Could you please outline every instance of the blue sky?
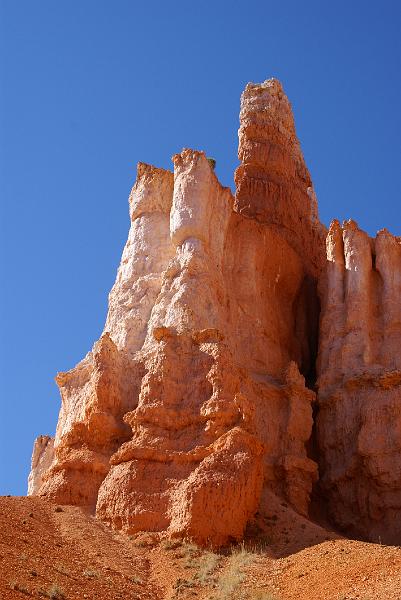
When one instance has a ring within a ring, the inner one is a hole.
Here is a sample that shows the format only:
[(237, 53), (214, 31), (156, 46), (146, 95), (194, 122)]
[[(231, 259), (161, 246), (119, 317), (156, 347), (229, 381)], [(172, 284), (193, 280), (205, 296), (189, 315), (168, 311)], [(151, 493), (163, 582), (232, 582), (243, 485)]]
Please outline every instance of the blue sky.
[(185, 146), (203, 150), (217, 159), (217, 173), (223, 184), (232, 186), (236, 164), (239, 95), (248, 81), (258, 82), (274, 76), (281, 80), (293, 106), (299, 138), (316, 188), (322, 222), (353, 217), (371, 235), (384, 226), (401, 236), (401, 110), (401, 3), (397, 1), (293, 1), (139, 2), (123, 0), (42, 0), (36, 1), (4, 0), (0, 3), (1, 45), (0, 99), (1, 255), (1, 341), (0, 494), (25, 494), (33, 439), (39, 434), (54, 433), (60, 403), (54, 376), (57, 371), (70, 369), (85, 355), (102, 331), (107, 300), (129, 227), (127, 200), (138, 160), (171, 169), (171, 156)]

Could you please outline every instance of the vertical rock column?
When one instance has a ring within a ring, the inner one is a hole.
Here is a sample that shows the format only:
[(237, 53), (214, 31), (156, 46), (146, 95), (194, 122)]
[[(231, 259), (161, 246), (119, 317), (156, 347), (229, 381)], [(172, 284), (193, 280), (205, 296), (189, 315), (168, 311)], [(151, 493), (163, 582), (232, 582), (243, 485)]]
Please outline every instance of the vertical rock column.
[(174, 157), (174, 190), (172, 207), (170, 217), (170, 229), (171, 241), (175, 248), (175, 255), (164, 276), (161, 295), (150, 316), (147, 341), (153, 344), (152, 330), (160, 326), (173, 328), (177, 332), (181, 333), (204, 328), (218, 328), (224, 325), (227, 316), (222, 309), (225, 292), (222, 272), (223, 251), (229, 219), (232, 209), (232, 198), (230, 190), (221, 186), (203, 152), (186, 149)]
[(319, 410), (317, 424), (321, 485), (326, 498), (330, 514), (336, 524), (352, 535), (360, 536), (375, 542), (401, 543), (401, 373), (400, 369), (401, 323), (400, 280), (401, 276), (401, 241), (384, 230), (373, 241), (352, 221), (347, 221), (341, 229), (337, 221), (332, 223), (327, 240), (327, 269), (325, 278), (320, 336), (318, 394)]
[(294, 120), (290, 104), (278, 80), (270, 79), (261, 84), (248, 84), (241, 97), (241, 102), (238, 157), (241, 162), (235, 173), (236, 192), (235, 201), (235, 210), (244, 215), (280, 227), (280, 233), (297, 252), (302, 254), (308, 272), (314, 276), (319, 272), (323, 262), (324, 228), (320, 223), (318, 217), (317, 203), (309, 173), (305, 163), (295, 129)]
[[(320, 381), (322, 385), (322, 378), (333, 374), (332, 364), (341, 367), (342, 361), (341, 356), (342, 340), (337, 334), (344, 322), (344, 286), (345, 270), (344, 247), (342, 232), (342, 228), (336, 219), (331, 224), (327, 235), (326, 242), (327, 263), (320, 284), (323, 300), (320, 324), (320, 338), (318, 362), (318, 371), (320, 375)], [(342, 370), (338, 368), (337, 372)]]
[(141, 348), (146, 336), (150, 314), (161, 288), (163, 274), (169, 261), (174, 255), (175, 249), (170, 239), (170, 212), (173, 195), (173, 173), (139, 162), (137, 172), (137, 179), (129, 197), (131, 224), (128, 239), (123, 252), (115, 283), (109, 295), (109, 307), (105, 328), (119, 349), (131, 357)]
[(370, 333), (375, 329), (374, 316), (372, 310), (374, 299), (374, 285), (372, 267), (372, 250), (369, 237), (366, 233), (360, 230), (354, 221), (349, 221), (344, 224), (343, 233), (345, 264), (345, 338), (342, 352), (343, 356), (343, 365), (349, 370), (363, 368), (373, 363), (373, 350), (371, 346), (371, 338)]
[(382, 345), (380, 357), (380, 363), (388, 369), (396, 369), (401, 370), (401, 254), (401, 239), (393, 236), (388, 231), (384, 229), (377, 234), (375, 245), (376, 257), (376, 268), (382, 279), (382, 320), (383, 325), (382, 332), (384, 342)]

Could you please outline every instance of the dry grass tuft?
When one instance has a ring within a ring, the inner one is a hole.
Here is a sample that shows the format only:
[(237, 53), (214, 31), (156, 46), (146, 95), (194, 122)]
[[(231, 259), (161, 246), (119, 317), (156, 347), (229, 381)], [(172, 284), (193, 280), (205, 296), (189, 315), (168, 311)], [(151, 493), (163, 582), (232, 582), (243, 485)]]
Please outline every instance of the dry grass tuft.
[(132, 536), (129, 536), (133, 542), (135, 546), (139, 547), (146, 548), (154, 547), (158, 542), (158, 537), (156, 534), (149, 532), (140, 532)]
[(166, 550), (170, 550), (179, 548), (182, 544), (182, 540), (178, 539), (165, 539), (161, 544), (162, 548)]
[(276, 600), (276, 598), (270, 594), (270, 593), (263, 590), (255, 590), (251, 592), (247, 595), (247, 600)]
[(50, 600), (63, 600), (65, 599), (65, 595), (63, 590), (56, 584), (52, 584), (48, 590), (47, 590), (46, 594)]
[(215, 571), (219, 565), (221, 559), (222, 558), (212, 552), (205, 552), (200, 558), (198, 562), (196, 575), (194, 576), (197, 580), (201, 586), (209, 585), (212, 581), (213, 575)]
[(85, 570), (84, 572), (83, 570), (83, 575), (89, 578), (94, 578), (99, 577), (99, 573), (97, 571), (89, 570)]
[(9, 585), (10, 589), (17, 591), (26, 595), (31, 595), (27, 588), (26, 588), (15, 581), (11, 581)]
[(255, 559), (255, 554), (247, 549), (243, 543), (240, 545), (232, 548), (227, 567), (220, 576), (217, 582), (217, 588), (216, 593), (212, 598), (215, 600), (248, 600), (247, 592), (240, 590), (240, 584), (244, 581), (245, 577), (243, 570), (247, 565)]
[(49, 598), (51, 600), (65, 600), (66, 598), (65, 594), (61, 587), (54, 583), (47, 590), (39, 589), (38, 592), (38, 596), (43, 597)]

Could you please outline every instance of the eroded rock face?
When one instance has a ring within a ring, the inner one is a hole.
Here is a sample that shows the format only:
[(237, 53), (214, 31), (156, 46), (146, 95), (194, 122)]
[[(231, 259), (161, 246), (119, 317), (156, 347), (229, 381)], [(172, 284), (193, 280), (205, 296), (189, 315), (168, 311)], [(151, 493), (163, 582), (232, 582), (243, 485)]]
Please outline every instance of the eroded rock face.
[(309, 272), (317, 276), (321, 270), (325, 258), (323, 254), (325, 229), (319, 221), (317, 202), (309, 172), (305, 164), (298, 139), (296, 135), (293, 116), (290, 104), (279, 82), (273, 78), (261, 84), (248, 84), (242, 94), (241, 101), (238, 157), (242, 163), (235, 172), (236, 191), (235, 202), (237, 211), (262, 222), (277, 225), (282, 236), (302, 255)]
[(124, 414), (136, 405), (139, 390), (138, 385), (143, 369), (140, 364), (130, 360), (119, 350), (106, 332), (94, 346), (92, 351), (73, 369), (66, 373), (59, 373), (56, 378), (61, 394), (62, 402), (54, 445), (54, 458), (48, 471), (42, 475), (41, 488), (32, 490), (60, 503), (84, 505), (93, 505), (96, 501), (99, 487), (109, 469), (109, 460), (114, 451), (129, 438), (130, 430), (123, 420)]
[(321, 473), (321, 482), (333, 521), (352, 534), (385, 543), (400, 543), (401, 537), (401, 240), (382, 229), (373, 240), (352, 221), (345, 222), (342, 228), (335, 220), (331, 225), (327, 239), (327, 274), (322, 283), (324, 293), (319, 360), (319, 411), (317, 427)]
[(100, 488), (97, 503), (97, 516), (128, 531), (167, 529), (173, 535), (189, 536), (202, 543), (211, 542), (218, 545), (241, 536), (247, 522), (257, 508), (263, 484), (269, 486), (306, 515), (311, 488), (316, 475), (316, 464), (306, 456), (305, 444), (310, 436), (312, 424), (311, 409), (314, 393), (307, 388), (295, 360), (307, 364), (312, 351), (299, 334), (308, 318), (301, 299), (306, 272), (301, 258), (273, 227), (240, 217), (234, 210), (230, 190), (221, 187), (203, 153), (186, 150), (174, 157), (174, 182), (170, 218), (170, 235), (176, 251), (163, 275), (160, 293), (150, 315), (145, 339), (140, 354), (147, 373), (143, 378), (137, 408), (124, 416), (134, 435), (110, 458), (111, 468)]
[(43, 482), (43, 476), (50, 467), (54, 459), (54, 438), (49, 436), (41, 435), (35, 440), (33, 450), (31, 462), (31, 470), (28, 479), (28, 495), (34, 495), (36, 491), (40, 488)]
[[(174, 173), (140, 163), (130, 199), (131, 228), (110, 298), (105, 331), (90, 353), (73, 370), (56, 376), (63, 400), (52, 454), (35, 447), (29, 491), (63, 503), (96, 506), (97, 517), (126, 532), (161, 531), (217, 546), (239, 538), (260, 504), (261, 492), (266, 489), (306, 517), (318, 469), (306, 448), (317, 447), (311, 441), (319, 330), (318, 284), (324, 305), (320, 329), (318, 447), (322, 485), (337, 524), (348, 526), (350, 519), (364, 532), (385, 513), (387, 527), (398, 498), (397, 473), (389, 471), (389, 455), (393, 463), (399, 450), (397, 400), (399, 376), (399, 240), (382, 232), (374, 243), (352, 224), (329, 228), (327, 261), (324, 250), (325, 228), (320, 224), (312, 184), (301, 153), (288, 100), (276, 79), (247, 86), (241, 101), (239, 157), (242, 163), (236, 172), (236, 196), (220, 185), (204, 153), (186, 149), (173, 157)], [(378, 389), (391, 435), (374, 427)], [(381, 450), (372, 453), (369, 442), (375, 432)], [(372, 249), (376, 246), (376, 271), (372, 267)], [(362, 507), (355, 519), (355, 498)]]

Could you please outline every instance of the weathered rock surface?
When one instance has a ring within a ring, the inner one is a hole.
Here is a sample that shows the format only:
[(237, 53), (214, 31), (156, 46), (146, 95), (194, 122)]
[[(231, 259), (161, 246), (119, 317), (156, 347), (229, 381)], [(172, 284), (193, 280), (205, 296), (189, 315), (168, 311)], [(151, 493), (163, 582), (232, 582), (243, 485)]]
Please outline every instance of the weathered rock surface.
[[(376, 270), (372, 266), (372, 241), (350, 223), (342, 229), (335, 223), (328, 232), (327, 261), (324, 249), (325, 228), (319, 221), (313, 187), (297, 140), (290, 104), (276, 79), (257, 85), (248, 85), (241, 99), (239, 158), (241, 163), (236, 172), (236, 196), (220, 185), (204, 153), (186, 149), (173, 157), (174, 173), (140, 163), (129, 201), (131, 228), (111, 294), (104, 333), (91, 351), (73, 370), (57, 375), (62, 403), (53, 449), (50, 441), (35, 446), (28, 492), (62, 503), (95, 506), (97, 517), (126, 532), (166, 530), (170, 535), (191, 537), (199, 543), (220, 545), (241, 537), (250, 518), (260, 509), (263, 489), (291, 505), (299, 513), (307, 517), (313, 484), (317, 481), (319, 460), (322, 489), (336, 523), (370, 536), (389, 527), (399, 508), (400, 473), (394, 469), (399, 451), (401, 425), (397, 405), (400, 376), (400, 240), (381, 232), (376, 240)], [(320, 306), (318, 287), (323, 301), (319, 356), (319, 400), (315, 392)], [(318, 405), (317, 440), (312, 439), (312, 405)], [(381, 418), (381, 430), (373, 421)], [(401, 532), (393, 528), (395, 540)]]
[(385, 543), (400, 543), (401, 539), (401, 241), (384, 229), (372, 240), (352, 221), (345, 222), (342, 228), (335, 220), (331, 225), (327, 240), (327, 272), (323, 283), (324, 297), (320, 336), (319, 371), (319, 413), (317, 421), (317, 431), (321, 472), (321, 482), (333, 521), (352, 534)]
[(235, 172), (236, 194), (235, 206), (238, 212), (263, 222), (276, 225), (281, 235), (302, 255), (309, 272), (315, 276), (319, 274), (324, 262), (324, 241), (325, 229), (319, 221), (317, 202), (310, 175), (306, 166), (295, 130), (294, 120), (290, 104), (282, 89), (281, 85), (276, 79), (271, 79), (261, 84), (248, 84), (241, 98), (241, 102), (238, 157), (242, 163)]
[(34, 495), (36, 491), (40, 488), (43, 482), (43, 476), (49, 469), (54, 459), (54, 438), (45, 435), (41, 435), (35, 440), (33, 450), (31, 462), (31, 470), (28, 479), (28, 495)]

